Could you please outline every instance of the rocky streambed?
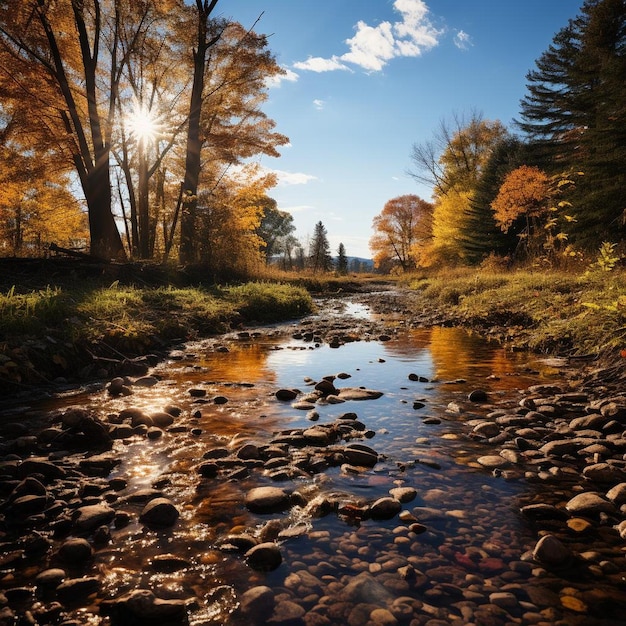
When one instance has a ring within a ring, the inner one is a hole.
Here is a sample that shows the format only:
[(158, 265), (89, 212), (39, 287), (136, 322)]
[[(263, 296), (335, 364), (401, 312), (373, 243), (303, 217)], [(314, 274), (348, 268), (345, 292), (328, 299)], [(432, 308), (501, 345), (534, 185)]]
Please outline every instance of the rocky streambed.
[[(490, 346), (489, 375), (473, 373), (453, 335), (445, 335), (456, 377), (445, 378), (427, 364), (411, 328), (418, 325), (393, 297), (379, 296), (385, 315), (369, 316), (361, 304), (328, 303), (329, 314), (285, 326), (245, 331), (173, 350), (168, 361), (137, 376), (108, 380), (100, 388), (5, 412), (0, 429), (0, 624), (178, 624), (393, 625), (622, 624), (626, 608), (626, 394), (607, 382), (609, 372), (582, 373), (563, 361), (544, 375), (520, 360), (502, 366), (503, 350)], [(272, 357), (284, 359), (286, 369), (279, 376)], [(318, 354), (315, 367), (307, 358)]]

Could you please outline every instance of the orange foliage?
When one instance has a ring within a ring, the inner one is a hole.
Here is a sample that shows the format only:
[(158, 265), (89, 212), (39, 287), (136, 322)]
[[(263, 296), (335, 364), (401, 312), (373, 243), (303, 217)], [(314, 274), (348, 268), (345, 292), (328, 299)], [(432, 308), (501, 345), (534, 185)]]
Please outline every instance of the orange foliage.
[(520, 217), (525, 216), (528, 224), (535, 219), (540, 217), (548, 210), (551, 193), (549, 177), (542, 171), (536, 167), (523, 165), (509, 173), (501, 186), (497, 196), (491, 205), (497, 223), (503, 232), (507, 232), (513, 223)]

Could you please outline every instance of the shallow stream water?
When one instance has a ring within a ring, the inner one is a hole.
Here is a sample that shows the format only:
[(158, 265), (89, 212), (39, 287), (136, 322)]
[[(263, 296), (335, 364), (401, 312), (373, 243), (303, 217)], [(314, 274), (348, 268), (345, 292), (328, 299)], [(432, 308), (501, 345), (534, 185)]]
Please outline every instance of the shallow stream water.
[[(134, 588), (152, 588), (162, 597), (199, 599), (188, 615), (192, 626), (251, 623), (236, 611), (243, 592), (263, 584), (273, 589), (286, 621), (273, 623), (346, 624), (345, 615), (353, 615), (349, 624), (359, 624), (358, 609), (338, 611), (338, 604), (370, 606), (362, 624), (374, 623), (375, 606), (392, 611), (398, 624), (470, 623), (475, 617), (463, 618), (463, 602), (488, 603), (489, 594), (506, 591), (508, 585), (523, 585), (533, 568), (524, 558), (537, 539), (519, 512), (521, 504), (534, 501), (538, 488), (520, 480), (505, 480), (478, 464), (475, 459), (490, 453), (488, 445), (464, 437), (471, 420), (483, 417), (503, 402), (519, 399), (529, 385), (558, 380), (559, 372), (551, 364), (453, 328), (398, 329), (388, 337), (349, 342), (336, 348), (299, 337), (295, 323), (291, 333), (281, 329), (239, 333), (184, 346), (154, 370), (161, 382), (149, 388), (134, 387), (132, 396), (112, 398), (105, 390), (51, 401), (36, 410), (59, 410), (69, 405), (89, 406), (106, 415), (130, 406), (161, 411), (165, 405), (178, 405), (183, 411), (177, 425), (155, 441), (140, 437), (114, 444), (123, 460), (110, 477), (124, 478), (128, 483), (124, 496), (156, 486), (180, 508), (181, 516), (174, 528), (155, 532), (136, 522), (113, 532), (111, 544), (98, 549), (92, 570), (104, 583), (100, 597), (115, 597)], [(427, 530), (416, 535), (397, 517), (386, 522), (334, 514), (312, 519), (298, 506), (283, 514), (251, 514), (243, 505), (245, 493), (255, 486), (274, 483), (259, 471), (239, 480), (221, 481), (202, 479), (195, 470), (208, 449), (225, 446), (234, 449), (246, 442), (265, 444), (276, 432), (332, 421), (345, 412), (354, 412), (373, 435), (367, 442), (382, 458), (373, 469), (356, 474), (334, 467), (309, 478), (280, 482), (281, 487), (306, 494), (337, 493), (348, 502), (373, 502), (398, 486), (415, 487), (418, 498), (402, 506)], [(254, 532), (276, 517), (285, 531), (280, 542), (283, 563), (270, 573), (251, 570), (241, 555), (219, 549), (220, 538), (237, 531)], [(384, 392), (380, 399), (316, 405), (314, 414), (277, 400), (274, 394), (280, 388), (307, 390), (309, 382), (340, 373), (346, 375), (334, 381), (337, 386), (363, 387)], [(188, 566), (175, 572), (158, 572), (146, 565), (159, 554), (174, 554), (188, 560)], [(373, 319), (366, 306), (351, 304), (341, 309), (341, 318)], [(94, 606), (76, 608), (76, 617), (84, 624), (102, 624)], [(408, 564), (429, 582), (422, 585), (397, 573)], [(516, 623), (550, 623), (549, 614), (529, 619), (517, 608)], [(477, 388), (488, 392), (488, 402), (469, 403), (468, 394)], [(368, 576), (366, 588), (346, 593), (346, 589), (360, 575)], [(508, 624), (496, 609), (482, 624)], [(28, 582), (28, 572), (19, 572), (11, 583)], [(135, 515), (139, 507), (129, 499), (128, 510)], [(190, 389), (203, 389), (206, 396), (191, 395)], [(305, 608), (306, 620), (290, 604)], [(382, 625), (388, 614), (378, 613)]]

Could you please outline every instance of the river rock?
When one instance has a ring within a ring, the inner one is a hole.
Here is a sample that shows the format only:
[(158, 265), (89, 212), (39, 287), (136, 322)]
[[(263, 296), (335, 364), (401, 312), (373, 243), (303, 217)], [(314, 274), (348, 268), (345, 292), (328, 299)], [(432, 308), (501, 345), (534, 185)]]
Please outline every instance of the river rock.
[(410, 487), (397, 487), (389, 490), (390, 495), (401, 503), (405, 503), (413, 501), (417, 496), (417, 489)]
[(263, 513), (283, 511), (290, 507), (290, 496), (283, 489), (276, 487), (266, 486), (251, 489), (246, 495), (245, 500), (245, 505), (250, 511), (258, 513)]
[(540, 450), (547, 456), (559, 457), (565, 455), (574, 455), (580, 446), (574, 440), (566, 439), (564, 440), (553, 440), (541, 446)]
[(159, 411), (150, 414), (150, 417), (154, 426), (161, 428), (166, 428), (174, 423), (174, 417), (170, 413), (163, 411)]
[(351, 387), (343, 388), (339, 391), (338, 397), (343, 400), (351, 400), (355, 401), (372, 400), (382, 397), (383, 392), (370, 389)]
[(393, 497), (384, 497), (377, 500), (370, 506), (369, 511), (370, 517), (375, 520), (386, 520), (391, 519), (397, 515), (401, 510), (401, 503)]
[(32, 515), (35, 515), (44, 511), (48, 504), (48, 498), (44, 495), (25, 495), (14, 499), (11, 503), (8, 510), (12, 516), (23, 519)]
[(74, 518), (74, 524), (77, 531), (82, 532), (90, 532), (102, 525), (106, 525), (113, 521), (116, 512), (108, 504), (96, 504), (80, 507), (76, 512)]
[(66, 475), (66, 471), (62, 467), (43, 458), (32, 457), (24, 460), (17, 467), (17, 478), (24, 479), (34, 475), (41, 475), (47, 480), (53, 480), (59, 478), (64, 478)]
[(616, 506), (620, 506), (626, 503), (626, 483), (621, 483), (616, 485), (609, 490), (606, 495), (607, 499), (614, 503)]
[(350, 444), (344, 448), (343, 453), (347, 461), (352, 465), (368, 467), (374, 467), (378, 461), (378, 456), (377, 452), (368, 446), (361, 444)]
[(83, 577), (79, 578), (66, 579), (56, 587), (56, 595), (60, 602), (67, 605), (71, 605), (80, 602), (86, 598), (99, 591), (101, 584), (99, 579), (95, 577)]
[(485, 455), (487, 456), (482, 456), (477, 459), (477, 462), (484, 467), (491, 469), (500, 468), (505, 466), (509, 463), (506, 459), (501, 456), (497, 455)]
[(171, 573), (185, 569), (191, 566), (191, 561), (180, 556), (172, 554), (159, 554), (151, 559), (148, 564), (153, 571), (161, 573)]
[(562, 566), (569, 562), (572, 557), (572, 552), (554, 535), (549, 534), (542, 537), (537, 543), (533, 551), (533, 556), (534, 560), (547, 566)]
[(584, 477), (595, 482), (614, 484), (619, 483), (626, 480), (626, 471), (618, 467), (616, 467), (607, 463), (597, 463), (584, 468), (583, 473)]
[(58, 556), (64, 561), (70, 564), (82, 564), (91, 559), (93, 555), (93, 551), (89, 542), (83, 538), (69, 538), (59, 547)]
[(488, 395), (486, 391), (481, 389), (475, 389), (468, 394), (468, 400), (472, 402), (479, 403), (488, 401)]
[(279, 389), (275, 394), (276, 398), (281, 401), (289, 401), (293, 400), (297, 397), (298, 393), (296, 390), (288, 389)]
[(170, 626), (186, 626), (188, 621), (185, 601), (176, 599), (170, 600), (157, 598), (152, 591), (145, 589), (138, 589), (129, 592), (116, 599), (104, 600), (101, 604), (101, 612), (110, 617), (113, 623), (120, 624), (166, 624)]
[(252, 617), (254, 621), (265, 621), (271, 615), (274, 610), (275, 604), (275, 598), (274, 593), (270, 587), (266, 586), (255, 586), (242, 594), (240, 608), (242, 612)]
[(179, 512), (175, 505), (167, 498), (157, 497), (146, 504), (140, 515), (140, 521), (149, 526), (166, 527), (173, 526), (176, 522), (179, 516)]
[(366, 573), (361, 573), (355, 577), (352, 581), (347, 584), (342, 593), (342, 599), (355, 603), (374, 603), (378, 605), (386, 605), (393, 597), (391, 592), (383, 585), (370, 575)]
[(615, 505), (597, 493), (591, 492), (584, 492), (575, 496), (567, 502), (566, 509), (570, 514), (577, 515), (584, 515), (599, 516), (600, 513), (615, 513)]
[(65, 570), (58, 568), (52, 568), (41, 571), (35, 578), (35, 582), (38, 587), (45, 589), (54, 589), (66, 578), (66, 574)]
[(272, 571), (279, 567), (282, 562), (282, 556), (279, 548), (277, 544), (273, 542), (266, 542), (257, 545), (247, 551), (245, 555), (248, 565), (253, 569), (260, 571)]

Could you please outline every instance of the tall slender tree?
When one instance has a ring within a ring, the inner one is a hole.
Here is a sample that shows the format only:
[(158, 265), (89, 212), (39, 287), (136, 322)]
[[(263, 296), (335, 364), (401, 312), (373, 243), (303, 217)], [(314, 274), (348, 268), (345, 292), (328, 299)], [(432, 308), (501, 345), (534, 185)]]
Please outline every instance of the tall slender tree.
[(596, 246), (601, 240), (619, 238), (625, 234), (626, 142), (626, 0), (585, 0), (579, 15), (556, 34), (551, 45), (536, 62), (536, 68), (527, 74), (527, 96), (522, 100), (520, 128), (543, 148), (544, 160), (542, 167), (552, 173), (569, 170), (585, 172), (584, 178), (578, 182), (575, 202), (576, 220), (571, 223), (576, 240), (585, 246)]
[(333, 266), (333, 261), (330, 251), (330, 247), (327, 235), (327, 230), (320, 220), (315, 226), (313, 236), (311, 240), (309, 254), (309, 266), (313, 272), (327, 272), (331, 270)]
[(187, 131), (187, 143), (183, 186), (185, 197), (181, 219), (181, 230), (179, 258), (182, 263), (189, 263), (196, 260), (194, 245), (195, 224), (198, 201), (198, 189), (201, 166), (201, 157), (202, 139), (200, 129), (202, 110), (207, 53), (210, 47), (218, 41), (221, 35), (222, 29), (216, 28), (209, 20), (218, 0), (196, 0), (197, 19), (196, 26), (196, 42), (193, 51), (193, 81), (189, 109), (189, 117)]
[(343, 275), (347, 274), (348, 270), (348, 260), (345, 247), (343, 243), (340, 243), (338, 249), (337, 254), (336, 267), (338, 274)]

